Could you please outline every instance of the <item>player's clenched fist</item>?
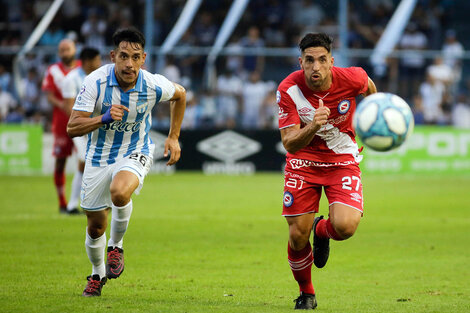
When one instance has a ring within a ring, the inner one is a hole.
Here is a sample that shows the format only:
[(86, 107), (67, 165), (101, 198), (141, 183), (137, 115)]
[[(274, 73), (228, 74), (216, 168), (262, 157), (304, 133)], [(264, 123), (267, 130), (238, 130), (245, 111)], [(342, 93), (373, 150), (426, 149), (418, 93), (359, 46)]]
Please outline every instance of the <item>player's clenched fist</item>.
[(108, 124), (114, 121), (121, 121), (124, 115), (124, 111), (130, 112), (129, 111), (129, 109), (123, 105), (117, 104), (113, 104), (103, 115), (100, 121), (104, 124)]
[(323, 100), (320, 99), (319, 102), (319, 107), (320, 108), (316, 109), (313, 120), (315, 127), (319, 129), (321, 126), (325, 125), (327, 121), (330, 114), (330, 110), (329, 108), (324, 106), (323, 104)]

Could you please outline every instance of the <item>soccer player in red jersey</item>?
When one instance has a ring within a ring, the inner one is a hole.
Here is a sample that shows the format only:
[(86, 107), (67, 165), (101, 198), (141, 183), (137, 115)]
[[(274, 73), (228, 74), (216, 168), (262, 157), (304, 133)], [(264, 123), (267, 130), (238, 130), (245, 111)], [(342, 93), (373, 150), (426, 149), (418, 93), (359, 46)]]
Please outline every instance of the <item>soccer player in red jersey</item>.
[[(375, 85), (362, 68), (355, 67), (345, 68), (335, 67), (331, 52), (332, 40), (328, 35), (309, 33), (303, 37), (299, 45), (301, 52), (299, 59), (301, 70), (292, 73), (280, 83), (277, 93), (277, 102), (279, 106), (279, 125), (283, 146), (287, 149), (283, 204), (283, 213), (289, 226), (288, 259), (294, 277), (300, 287), (300, 295), (295, 301), (295, 309), (314, 309), (317, 305), (315, 294), (311, 279), (311, 268), (313, 262), (319, 269), (326, 264), (329, 254), (329, 238), (339, 241), (347, 239), (355, 233), (363, 213), (361, 174), (358, 164), (362, 158), (356, 142), (352, 121), (356, 105), (355, 97), (359, 95), (367, 96), (377, 91)], [(329, 201), (329, 218), (314, 217), (318, 211), (322, 187)], [(313, 232), (313, 251), (309, 241), (310, 233)]]
[(65, 106), (61, 90), (61, 85), (66, 75), (74, 68), (80, 65), (80, 62), (75, 59), (76, 48), (74, 42), (69, 39), (64, 39), (59, 43), (58, 50), (58, 54), (60, 61), (49, 66), (42, 83), (42, 90), (46, 93), (48, 101), (53, 107), (52, 128), (52, 132), (54, 136), (53, 153), (55, 157), (54, 180), (57, 191), (59, 203), (59, 209), (61, 213), (68, 213), (67, 208), (67, 201), (65, 197), (65, 166), (67, 157), (71, 155), (73, 146), (72, 140), (68, 135), (66, 130), (69, 117), (69, 109)]

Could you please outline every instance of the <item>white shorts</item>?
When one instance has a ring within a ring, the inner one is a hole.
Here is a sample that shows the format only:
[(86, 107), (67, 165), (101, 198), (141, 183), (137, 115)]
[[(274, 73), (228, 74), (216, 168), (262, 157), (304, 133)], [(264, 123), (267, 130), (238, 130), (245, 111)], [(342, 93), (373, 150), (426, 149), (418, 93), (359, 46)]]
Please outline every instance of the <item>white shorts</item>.
[(134, 192), (134, 193), (138, 195), (143, 185), (144, 179), (148, 172), (153, 162), (153, 158), (139, 153), (132, 153), (132, 154), (124, 158), (113, 164), (103, 167), (93, 167), (88, 161), (86, 164), (83, 176), (81, 190), (81, 206), (84, 210), (97, 211), (105, 209), (112, 206), (110, 190), (110, 185), (115, 175), (121, 171), (128, 171), (133, 173), (139, 178), (139, 185)]
[(77, 151), (77, 156), (78, 160), (83, 162), (85, 161), (86, 149), (87, 145), (88, 137), (87, 135), (82, 135), (84, 136), (76, 137), (72, 138), (74, 145)]

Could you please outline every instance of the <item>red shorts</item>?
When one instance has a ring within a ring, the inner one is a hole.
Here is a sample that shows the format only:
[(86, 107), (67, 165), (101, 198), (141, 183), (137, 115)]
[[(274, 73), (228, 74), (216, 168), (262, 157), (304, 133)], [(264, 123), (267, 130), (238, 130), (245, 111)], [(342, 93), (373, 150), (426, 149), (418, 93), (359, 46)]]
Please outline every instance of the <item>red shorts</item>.
[(62, 135), (54, 134), (53, 155), (57, 158), (65, 158), (71, 155), (73, 147), (74, 147), (72, 139), (67, 135)]
[(53, 115), (52, 128), (52, 132), (54, 136), (53, 155), (58, 158), (64, 158), (70, 156), (74, 147), (72, 139), (68, 136), (67, 131), (67, 125), (69, 117), (67, 116), (65, 112), (57, 107), (54, 107)]
[(294, 169), (291, 165), (288, 157), (285, 169), (285, 178), (282, 216), (295, 216), (319, 211), (319, 204), (323, 186), (330, 206), (335, 203), (340, 203), (351, 207), (363, 213), (363, 192), (361, 180), (361, 172), (357, 164), (326, 166), (305, 165)]

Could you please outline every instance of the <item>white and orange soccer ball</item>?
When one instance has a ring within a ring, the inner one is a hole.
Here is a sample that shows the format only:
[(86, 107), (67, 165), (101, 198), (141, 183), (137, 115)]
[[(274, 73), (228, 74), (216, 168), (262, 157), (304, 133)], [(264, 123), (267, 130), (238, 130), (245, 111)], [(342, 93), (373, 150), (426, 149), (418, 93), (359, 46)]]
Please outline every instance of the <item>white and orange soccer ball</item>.
[(357, 135), (365, 146), (377, 151), (388, 151), (396, 148), (403, 144), (413, 131), (414, 125), (414, 121), (413, 114), (408, 104), (399, 96), (389, 93), (375, 93), (363, 99), (358, 105), (353, 120), (353, 125)]

